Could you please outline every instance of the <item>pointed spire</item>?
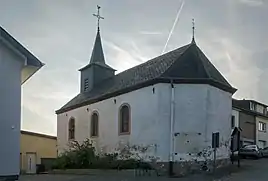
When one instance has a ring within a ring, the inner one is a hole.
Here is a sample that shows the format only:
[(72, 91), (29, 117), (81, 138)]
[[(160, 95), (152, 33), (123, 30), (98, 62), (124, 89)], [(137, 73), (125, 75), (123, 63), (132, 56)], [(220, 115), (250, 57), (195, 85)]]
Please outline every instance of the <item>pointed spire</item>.
[(192, 42), (190, 43), (195, 44), (195, 21), (196, 20), (192, 19), (192, 34), (193, 32), (192, 37)]
[(98, 63), (96, 62), (100, 63), (105, 64), (105, 60), (102, 46), (100, 33), (98, 30), (97, 33), (93, 49), (91, 56), (90, 63)]
[(105, 64), (105, 60), (102, 46), (100, 33), (100, 29), (99, 25), (100, 19), (104, 19), (104, 18), (100, 16), (100, 11), (99, 11), (101, 7), (97, 5), (97, 14), (93, 14), (97, 19), (97, 34), (96, 36), (94, 45), (90, 61), (90, 63), (98, 63)]

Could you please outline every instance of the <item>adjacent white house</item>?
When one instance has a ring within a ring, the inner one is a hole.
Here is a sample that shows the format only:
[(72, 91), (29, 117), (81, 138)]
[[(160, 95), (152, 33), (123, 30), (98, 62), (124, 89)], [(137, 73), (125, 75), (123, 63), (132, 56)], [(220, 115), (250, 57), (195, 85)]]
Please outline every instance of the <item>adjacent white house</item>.
[(0, 127), (0, 134), (1, 132), (0, 141), (1, 145), (0, 154), (0, 180), (2, 178), (17, 179), (20, 171), (20, 149), (21, 109), (21, 85), (25, 82), (37, 71), (44, 65), (8, 33), (0, 26), (0, 85), (1, 83), (0, 92), (0, 112), (1, 116)]
[(268, 114), (267, 110), (268, 106), (262, 103), (258, 102), (254, 100), (246, 100), (248, 99), (239, 100), (233, 99), (233, 117), (232, 115), (233, 120), (231, 124), (239, 127), (242, 129), (241, 138), (241, 143), (242, 145), (251, 144), (256, 144), (261, 148), (267, 147), (268, 145), (268, 135), (267, 130), (268, 118)]
[(98, 29), (91, 57), (88, 65), (80, 69), (81, 74), (80, 93), (56, 112), (57, 116), (57, 127), (58, 151), (60, 155), (66, 149), (69, 141), (74, 140), (81, 142), (87, 138), (94, 139), (97, 149), (107, 152), (112, 152), (122, 144), (139, 145), (149, 145), (154, 148), (148, 153), (158, 157), (160, 162), (182, 162), (196, 159), (199, 153), (206, 149), (211, 149), (212, 133), (220, 132), (220, 147), (217, 152), (218, 159), (228, 159), (231, 128), (232, 104), (232, 94), (236, 91), (213, 65), (196, 44), (194, 38), (191, 43), (162, 55), (115, 75), (115, 69), (106, 64), (102, 47), (100, 33)]
[(268, 145), (268, 136), (267, 127), (268, 121), (268, 117), (260, 116), (256, 116), (256, 139), (257, 145), (261, 148), (267, 147)]

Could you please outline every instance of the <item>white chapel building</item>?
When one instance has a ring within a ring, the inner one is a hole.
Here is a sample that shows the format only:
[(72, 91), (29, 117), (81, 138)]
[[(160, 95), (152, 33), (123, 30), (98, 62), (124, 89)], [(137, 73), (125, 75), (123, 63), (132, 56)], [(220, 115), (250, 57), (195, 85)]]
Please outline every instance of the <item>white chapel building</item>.
[(60, 155), (66, 149), (69, 141), (74, 140), (81, 142), (88, 138), (93, 140), (98, 150), (106, 152), (113, 152), (120, 144), (141, 145), (153, 145), (153, 155), (158, 157), (160, 162), (185, 161), (193, 159), (197, 154), (204, 149), (210, 148), (212, 140), (212, 133), (220, 132), (220, 147), (217, 151), (217, 159), (229, 159), (229, 144), (231, 135), (232, 95), (236, 91), (213, 65), (197, 45), (193, 37), (191, 43), (154, 58), (115, 75), (115, 69), (106, 64), (105, 58), (102, 46), (100, 33), (98, 29), (89, 64), (79, 70), (81, 75), (80, 91), (76, 96), (57, 111), (57, 127), (58, 151)]

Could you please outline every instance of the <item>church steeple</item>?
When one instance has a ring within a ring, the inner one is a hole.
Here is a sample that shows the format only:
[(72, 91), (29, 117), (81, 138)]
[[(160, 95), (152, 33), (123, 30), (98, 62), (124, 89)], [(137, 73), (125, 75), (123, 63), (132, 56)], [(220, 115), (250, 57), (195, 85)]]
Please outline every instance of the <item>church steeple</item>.
[(90, 60), (90, 64), (94, 63), (98, 63), (105, 64), (105, 60), (102, 46), (100, 32), (98, 29), (97, 34), (95, 40), (94, 46), (93, 49)]
[(103, 51), (102, 46), (100, 32), (100, 20), (105, 18), (101, 16), (100, 15), (100, 9), (101, 7), (97, 5), (97, 14), (93, 14), (97, 19), (97, 34), (96, 36), (94, 45), (90, 61), (90, 63), (98, 63), (96, 62), (100, 63), (105, 64), (105, 60)]
[(100, 6), (97, 6), (97, 14), (93, 14), (93, 16), (97, 17), (97, 33), (89, 64), (79, 70), (80, 72), (81, 70), (81, 75), (80, 92), (82, 93), (91, 91), (96, 85), (101, 83), (104, 80), (110, 78), (114, 76), (115, 70), (105, 63), (104, 53), (103, 50), (101, 40), (99, 23), (100, 19), (104, 19), (104, 18), (100, 16)]

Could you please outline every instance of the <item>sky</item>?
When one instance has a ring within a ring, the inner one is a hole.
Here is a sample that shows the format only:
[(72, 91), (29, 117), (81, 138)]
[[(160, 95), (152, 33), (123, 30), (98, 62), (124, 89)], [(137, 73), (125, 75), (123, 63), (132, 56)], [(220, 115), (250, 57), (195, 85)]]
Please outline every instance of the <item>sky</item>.
[[(54, 111), (58, 109), (79, 93), (80, 75), (78, 69), (88, 64), (90, 59), (96, 33), (96, 18), (91, 14), (96, 13), (96, 4), (101, 6), (101, 15), (105, 18), (100, 22), (103, 47), (107, 64), (118, 70), (117, 73), (137, 65), (161, 54), (183, 0), (91, 0), (25, 0), (21, 1), (13, 0), (0, 0), (0, 25), (44, 63), (44, 67), (39, 71), (27, 82), (22, 86), (22, 129), (56, 136), (57, 117)], [(239, 90), (233, 96), (237, 98), (254, 99), (268, 105), (268, 84), (267, 80), (268, 74), (268, 39), (267, 35), (268, 21), (264, 20), (268, 17), (268, 0), (185, 0), (184, 5), (165, 51), (169, 51), (191, 42), (192, 32), (192, 18), (195, 18), (195, 38), (198, 45), (216, 67), (230, 83), (234, 87)]]

